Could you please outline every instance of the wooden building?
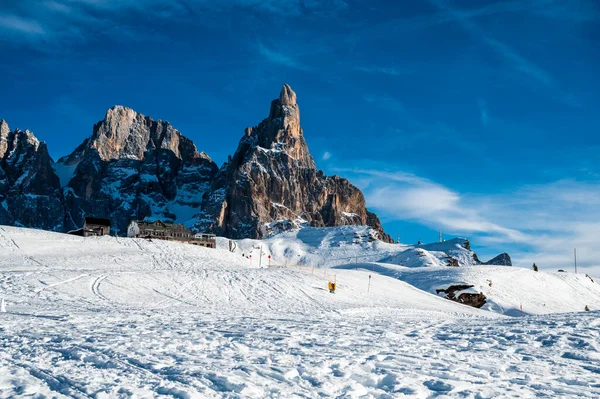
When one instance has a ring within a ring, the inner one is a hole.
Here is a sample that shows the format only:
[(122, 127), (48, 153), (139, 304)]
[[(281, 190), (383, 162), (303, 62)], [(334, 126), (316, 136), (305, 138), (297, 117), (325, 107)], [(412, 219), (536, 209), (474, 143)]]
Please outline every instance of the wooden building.
[(77, 235), (85, 237), (97, 236), (110, 235), (111, 223), (109, 219), (103, 218), (90, 217), (86, 216), (84, 219), (83, 228), (75, 230), (69, 232), (69, 234)]
[(131, 221), (128, 227), (127, 236), (131, 237), (180, 241), (195, 245), (203, 246), (211, 248), (216, 248), (215, 234), (197, 234), (195, 235), (182, 224), (175, 224), (167, 223), (157, 220), (153, 222), (143, 221)]
[(191, 242), (192, 244), (206, 247), (211, 248), (216, 248), (216, 239), (215, 241), (216, 236), (215, 234), (199, 233), (194, 235), (194, 240)]

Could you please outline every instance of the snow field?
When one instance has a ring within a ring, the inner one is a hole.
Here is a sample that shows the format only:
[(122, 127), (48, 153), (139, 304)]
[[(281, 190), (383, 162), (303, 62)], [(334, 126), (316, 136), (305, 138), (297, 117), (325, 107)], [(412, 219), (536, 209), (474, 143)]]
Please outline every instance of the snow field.
[[(240, 240), (234, 253), (228, 252), (228, 241), (221, 239), (217, 250), (183, 244), (112, 237), (84, 238), (18, 228), (0, 227), (0, 298), (6, 298), (7, 313), (0, 313), (0, 398), (152, 398), (296, 398), (340, 397), (344, 398), (455, 397), (476, 398), (557, 396), (599, 397), (599, 312), (570, 313), (510, 318), (496, 312), (510, 314), (515, 298), (525, 298), (524, 311), (532, 313), (562, 312), (597, 293), (581, 276), (551, 274), (507, 267), (411, 267), (372, 262), (414, 248), (368, 241), (360, 229), (318, 229), (288, 233), (262, 242)], [(431, 293), (438, 285), (468, 280), (481, 290), (492, 275), (493, 312), (466, 307)], [(264, 253), (271, 253), (273, 263), (288, 267), (257, 268), (256, 258), (246, 259), (249, 249), (262, 244)], [(567, 296), (572, 290), (582, 291), (565, 302), (557, 300), (557, 291)], [(444, 251), (428, 251), (427, 260), (444, 258)], [(331, 295), (326, 288), (329, 280), (337, 281), (337, 292)], [(546, 306), (530, 305), (535, 300), (544, 301)]]

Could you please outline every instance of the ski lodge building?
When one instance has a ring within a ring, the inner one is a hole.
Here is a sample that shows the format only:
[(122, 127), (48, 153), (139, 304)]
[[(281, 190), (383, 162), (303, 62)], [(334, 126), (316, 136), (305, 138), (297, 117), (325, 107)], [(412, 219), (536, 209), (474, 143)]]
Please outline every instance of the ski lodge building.
[(127, 230), (127, 236), (130, 237), (178, 241), (210, 248), (216, 248), (215, 235), (202, 233), (195, 235), (182, 224), (175, 224), (167, 223), (157, 220), (153, 222), (145, 221), (131, 221)]

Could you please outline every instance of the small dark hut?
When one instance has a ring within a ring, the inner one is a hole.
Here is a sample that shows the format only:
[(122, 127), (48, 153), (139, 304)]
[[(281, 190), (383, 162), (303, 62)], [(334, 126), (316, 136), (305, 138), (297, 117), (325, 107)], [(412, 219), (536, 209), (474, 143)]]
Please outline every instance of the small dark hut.
[(69, 231), (69, 234), (81, 236), (86, 237), (97, 236), (110, 235), (110, 231), (111, 223), (109, 219), (92, 217), (87, 217), (87, 215), (84, 219), (84, 223), (82, 228), (77, 230)]

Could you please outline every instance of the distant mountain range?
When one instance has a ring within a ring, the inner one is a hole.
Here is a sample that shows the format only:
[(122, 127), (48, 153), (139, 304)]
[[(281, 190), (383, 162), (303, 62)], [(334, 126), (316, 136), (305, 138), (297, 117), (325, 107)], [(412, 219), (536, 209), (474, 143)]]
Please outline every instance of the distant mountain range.
[(63, 232), (81, 227), (86, 215), (111, 219), (113, 233), (123, 235), (130, 220), (157, 219), (184, 224), (195, 231), (213, 232), (231, 238), (264, 238), (276, 232), (302, 226), (369, 225), (381, 241), (392, 242), (390, 236), (385, 233), (377, 216), (367, 210), (363, 193), (346, 179), (336, 176), (327, 176), (317, 168), (306, 143), (300, 123), (300, 114), (295, 92), (285, 83), (278, 98), (272, 101), (268, 117), (254, 127), (246, 128), (234, 154), (219, 168), (206, 153), (198, 151), (194, 143), (166, 121), (155, 120), (120, 105), (108, 110), (104, 119), (94, 125), (92, 134), (69, 155), (54, 162), (49, 155), (45, 143), (38, 140), (30, 131), (10, 130), (6, 121), (0, 121), (0, 224), (38, 228)]

